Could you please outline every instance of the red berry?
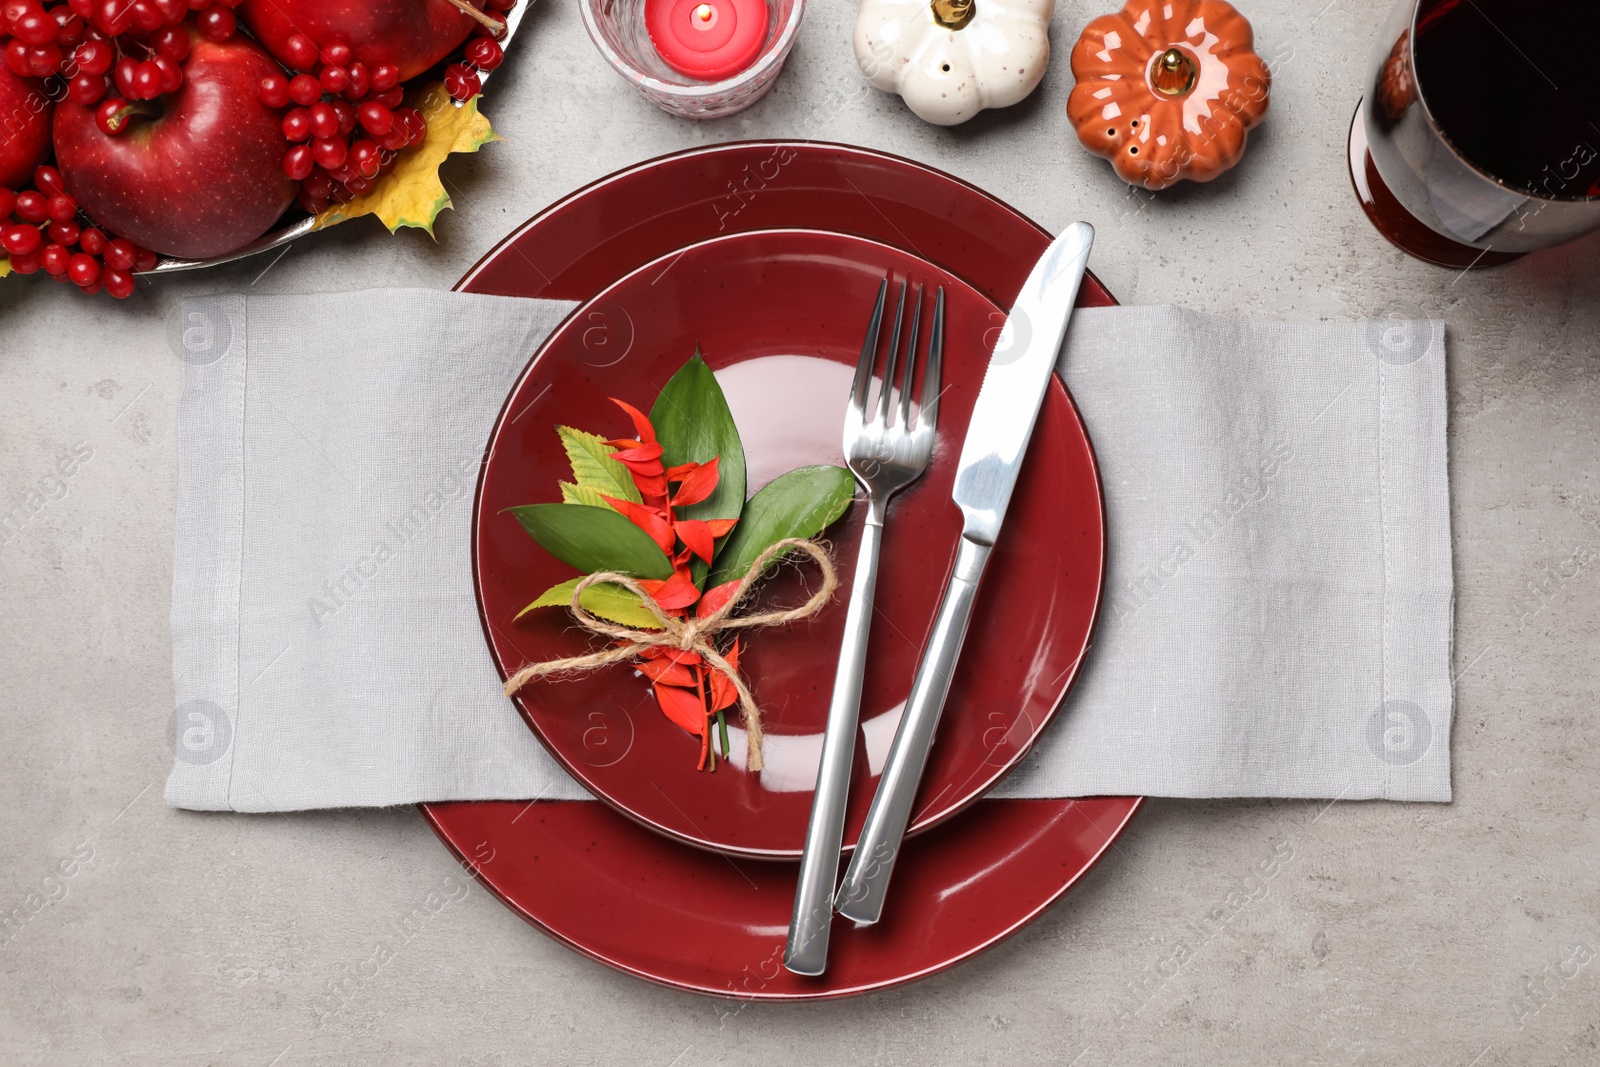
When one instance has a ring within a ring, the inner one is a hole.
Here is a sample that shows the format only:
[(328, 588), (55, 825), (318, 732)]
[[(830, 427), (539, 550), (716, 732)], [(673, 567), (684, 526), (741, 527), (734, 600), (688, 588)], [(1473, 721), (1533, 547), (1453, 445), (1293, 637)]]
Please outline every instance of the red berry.
[(139, 61), (127, 56), (123, 56), (116, 61), (114, 72), (114, 80), (118, 91), (124, 95), (137, 99), (137, 91), (135, 87), (135, 78), (139, 65)]
[(282, 75), (272, 74), (266, 76), (261, 80), (258, 92), (261, 102), (269, 108), (278, 109), (286, 107), (290, 101), (289, 80)]
[(81, 250), (90, 255), (97, 256), (101, 254), (107, 245), (107, 239), (102, 231), (94, 227), (89, 227), (82, 230), (78, 243)]
[(11, 190), (0, 185), (0, 220), (11, 215), (13, 211), (15, 203), (15, 193)]
[(187, 0), (153, 0), (153, 4), (161, 14), (165, 23), (170, 26), (182, 21), (186, 16), (189, 10)]
[(74, 103), (84, 107), (91, 107), (103, 97), (107, 88), (107, 82), (103, 75), (81, 72), (72, 78), (69, 84), (67, 95)]
[(87, 29), (84, 19), (64, 4), (52, 9), (50, 13), (59, 26), (57, 42), (65, 48), (74, 47), (84, 39)]
[(398, 86), (375, 94), (370, 98), (393, 110), (399, 107), (404, 99), (404, 88)]
[(6, 43), (6, 64), (13, 73), (20, 77), (31, 77), (28, 62), (28, 46), (19, 40), (13, 39)]
[(492, 71), (500, 65), (504, 57), (503, 49), (497, 41), (486, 37), (479, 37), (470, 41), (465, 50), (466, 57), (474, 66), (483, 71)]
[(81, 232), (81, 228), (75, 220), (60, 222), (51, 222), (47, 228), (47, 235), (51, 241), (70, 247), (78, 242)]
[(101, 0), (93, 16), (93, 20), (98, 28), (108, 37), (118, 37), (128, 32), (132, 25), (132, 12), (127, 0)]
[(90, 40), (78, 45), (73, 57), (80, 73), (104, 76), (110, 68), (115, 54), (111, 45), (103, 40)]
[(48, 196), (68, 195), (62, 176), (56, 167), (48, 165), (41, 165), (34, 170), (33, 181), (34, 187)]
[(44, 246), (40, 254), (41, 265), (50, 275), (61, 275), (67, 270), (71, 256), (67, 248), (58, 243), (51, 243)]
[(60, 27), (53, 17), (45, 13), (42, 9), (36, 7), (23, 12), (12, 24), (12, 34), (18, 39), (29, 45), (42, 45), (56, 41), (60, 31)]
[(153, 269), (156, 265), (157, 261), (156, 253), (141, 246), (136, 246), (136, 252), (135, 271), (140, 272), (146, 272)]
[(370, 77), (366, 66), (358, 61), (349, 65), (346, 69), (349, 84), (344, 94), (353, 100), (358, 100), (366, 96), (370, 88)]
[(336, 36), (329, 41), (322, 51), (322, 59), (327, 64), (339, 67), (348, 67), (355, 56), (347, 40), (341, 36)]
[(475, 31), (476, 36), (487, 36), (497, 39), (503, 39), (506, 33), (506, 16), (502, 13), (490, 10), (483, 13), (495, 24), (495, 29), (490, 29), (480, 25)]
[(69, 263), (68, 274), (72, 281), (82, 287), (92, 285), (98, 280), (100, 272), (100, 264), (94, 256), (80, 252), (72, 256)]
[(357, 110), (359, 120), (363, 128), (376, 137), (386, 133), (393, 127), (394, 119), (392, 111), (381, 103), (369, 100), (358, 105)]
[(322, 86), (316, 78), (308, 74), (298, 74), (289, 81), (289, 95), (294, 102), (302, 106), (308, 106), (320, 99), (322, 95)]
[(46, 221), (48, 217), (48, 199), (43, 193), (33, 190), (27, 190), (17, 194), (14, 209), (15, 214), (25, 222), (38, 223)]
[(320, 101), (309, 108), (310, 129), (312, 136), (319, 138), (330, 138), (336, 136), (339, 131), (339, 122), (338, 115), (331, 103)]
[(169, 26), (160, 31), (154, 39), (154, 46), (159, 54), (180, 62), (188, 56), (191, 47), (189, 35), (181, 27)]
[(370, 77), (370, 86), (372, 90), (380, 92), (394, 88), (399, 82), (399, 68), (391, 64), (380, 64), (372, 69)]
[(67, 0), (69, 9), (83, 18), (91, 19), (97, 6), (96, 0)]
[(283, 169), (290, 178), (297, 181), (303, 180), (309, 176), (313, 168), (315, 160), (311, 145), (300, 144), (288, 150), (283, 157)]
[(186, 6), (193, 11), (198, 11), (203, 10), (208, 7), (212, 6), (212, 0), (187, 0)]
[(356, 195), (360, 195), (365, 193), (371, 189), (372, 185), (369, 179), (359, 176), (355, 176), (344, 184), (349, 193)]
[(405, 107), (395, 110), (395, 116), (403, 125), (407, 133), (407, 143), (413, 145), (421, 142), (426, 137), (426, 118), (415, 108)]
[(345, 162), (348, 152), (348, 146), (344, 140), (336, 138), (322, 138), (314, 141), (312, 145), (315, 162), (325, 169), (332, 170), (337, 168)]
[(363, 139), (355, 143), (350, 150), (350, 163), (361, 177), (371, 178), (377, 175), (380, 163), (380, 148), (373, 140)]
[(163, 92), (164, 73), (155, 61), (147, 60), (138, 64), (132, 80), (135, 99), (152, 100)]
[(46, 44), (27, 47), (27, 66), (32, 77), (47, 77), (59, 71), (62, 61), (62, 53), (59, 44), (53, 42)]
[(478, 74), (470, 67), (463, 63), (450, 64), (445, 71), (444, 82), (447, 92), (457, 100), (469, 100), (480, 92), (481, 84)]
[(348, 73), (340, 66), (324, 65), (319, 74), (319, 80), (322, 87), (327, 93), (339, 94), (345, 91), (349, 86)]
[(9, 256), (10, 267), (16, 273), (25, 275), (37, 272), (41, 265), (41, 256), (39, 251), (28, 253), (14, 253)]
[(231, 10), (219, 7), (212, 7), (202, 12), (197, 19), (197, 25), (201, 35), (214, 42), (226, 41), (235, 35), (237, 27), (237, 20)]
[(378, 143), (390, 153), (396, 152), (407, 145), (408, 139), (406, 127), (398, 121), (393, 123), (387, 132), (377, 136)]
[(6, 227), (0, 241), (9, 256), (26, 255), (38, 249), (42, 242), (40, 231), (32, 226), (14, 224)]
[(117, 299), (125, 299), (132, 295), (135, 288), (135, 281), (132, 274), (123, 269), (109, 268), (102, 272), (101, 280), (107, 292)]
[(159, 28), (165, 21), (161, 12), (151, 0), (133, 0), (130, 10), (133, 25), (141, 30), (148, 31)]
[(118, 238), (108, 242), (103, 255), (106, 266), (120, 270), (129, 270), (133, 268), (136, 257), (136, 247), (130, 240)]
[(161, 80), (161, 92), (166, 93), (174, 92), (182, 85), (183, 79), (182, 67), (175, 61), (164, 55), (159, 55), (152, 61), (160, 72)]
[(318, 62), (318, 51), (311, 39), (303, 34), (296, 33), (291, 35), (284, 44), (284, 59), (293, 70), (310, 71)]
[(77, 213), (77, 204), (71, 197), (64, 195), (56, 195), (49, 198), (47, 206), (47, 213), (50, 220), (54, 222), (65, 222), (73, 220)]
[(97, 126), (104, 132), (110, 135), (118, 135), (127, 128), (127, 120), (130, 108), (127, 100), (117, 97), (112, 97), (103, 101), (96, 110), (95, 117)]
[(338, 119), (338, 132), (341, 136), (348, 135), (355, 129), (357, 118), (355, 108), (344, 100), (336, 99), (331, 102)]
[(83, 286), (79, 286), (80, 290), (86, 295), (92, 296), (97, 294), (101, 291), (102, 287), (98, 280), (93, 283)]
[(302, 142), (308, 139), (312, 132), (310, 111), (302, 107), (296, 107), (287, 112), (282, 119), (282, 131), (286, 139), (292, 142)]

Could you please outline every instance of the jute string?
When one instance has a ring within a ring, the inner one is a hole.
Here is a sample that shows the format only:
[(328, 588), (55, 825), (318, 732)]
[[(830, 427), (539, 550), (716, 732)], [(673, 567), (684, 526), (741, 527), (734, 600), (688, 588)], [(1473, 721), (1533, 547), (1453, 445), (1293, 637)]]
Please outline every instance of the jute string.
[[(782, 625), (815, 615), (833, 597), (839, 582), (829, 553), (815, 541), (791, 537), (771, 545), (752, 563), (732, 595), (718, 609), (703, 617), (676, 618), (665, 614), (634, 578), (617, 572), (599, 572), (586, 576), (573, 590), (570, 608), (580, 625), (591, 632), (611, 638), (621, 644), (590, 654), (525, 665), (506, 681), (504, 691), (509, 697), (533, 679), (557, 674), (588, 671), (635, 658), (644, 648), (661, 647), (696, 652), (735, 687), (748, 730), (748, 766), (753, 772), (762, 770), (762, 727), (759, 707), (739, 674), (714, 645), (712, 638), (716, 633), (746, 628)], [(822, 574), (822, 586), (799, 607), (733, 617), (733, 613), (771, 562), (792, 550), (798, 550), (816, 562)], [(598, 583), (612, 583), (633, 592), (660, 624), (659, 629), (636, 629), (598, 618), (580, 604), (583, 592)]]

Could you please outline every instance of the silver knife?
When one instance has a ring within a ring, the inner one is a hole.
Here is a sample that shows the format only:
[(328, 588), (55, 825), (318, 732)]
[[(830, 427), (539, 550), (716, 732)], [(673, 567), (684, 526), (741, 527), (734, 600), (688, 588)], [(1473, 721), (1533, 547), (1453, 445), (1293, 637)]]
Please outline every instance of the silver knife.
[(1081, 221), (1064, 229), (1031, 270), (999, 337), (973, 410), (951, 494), (965, 518), (956, 561), (852, 860), (835, 900), (837, 911), (861, 925), (877, 923), (965, 634), (981, 576), (1004, 518), (1071, 314), (1093, 240), (1093, 227)]

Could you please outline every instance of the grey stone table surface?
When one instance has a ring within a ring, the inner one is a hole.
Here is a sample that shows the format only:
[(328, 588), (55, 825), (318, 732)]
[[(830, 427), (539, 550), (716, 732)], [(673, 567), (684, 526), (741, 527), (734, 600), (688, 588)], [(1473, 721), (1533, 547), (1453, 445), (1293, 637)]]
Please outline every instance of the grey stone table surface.
[[(1032, 99), (952, 131), (927, 127), (858, 77), (848, 43), (854, 5), (816, 0), (776, 90), (746, 114), (693, 125), (655, 111), (602, 64), (570, 0), (543, 0), (486, 106), (506, 140), (446, 169), (455, 203), (432, 242), (418, 231), (391, 238), (361, 222), (297, 243), (283, 258), (142, 283), (132, 300), (89, 299), (33, 278), (0, 281), (0, 511), (46, 498), (0, 545), (0, 715), (0, 1063), (168, 1064), (883, 1063), (1559, 1064), (1600, 1062), (1600, 847), (1590, 809), (1600, 802), (1599, 568), (1600, 239), (1487, 270), (1448, 272), (1406, 258), (1375, 234), (1353, 200), (1344, 164), (1346, 130), (1386, 0), (1243, 0), (1275, 75), (1271, 111), (1240, 168), (1213, 183), (1152, 196), (1131, 190), (1077, 145), (1064, 114), (1070, 42), (1109, 3), (1062, 0), (1054, 17), (1054, 62)], [(283, 816), (197, 815), (162, 804), (172, 692), (168, 622), (179, 370), (165, 324), (182, 297), (223, 291), (294, 292), (451, 284), (510, 228), (569, 190), (643, 157), (755, 135), (856, 142), (928, 162), (993, 191), (1052, 229), (1084, 217), (1100, 229), (1092, 267), (1125, 303), (1173, 302), (1220, 314), (1301, 322), (1428, 314), (1448, 321), (1451, 479), (1458, 590), (1453, 804), (1151, 801), (1104, 862), (1038, 922), (976, 961), (900, 990), (827, 1005), (734, 1006), (643, 984), (590, 962), (528, 928), (461, 872), (413, 809)], [(330, 1009), (329, 993), (430, 892), (446, 904), (391, 960)], [(1216, 935), (1179, 960), (1174, 948), (1275, 849), (1293, 857)]]

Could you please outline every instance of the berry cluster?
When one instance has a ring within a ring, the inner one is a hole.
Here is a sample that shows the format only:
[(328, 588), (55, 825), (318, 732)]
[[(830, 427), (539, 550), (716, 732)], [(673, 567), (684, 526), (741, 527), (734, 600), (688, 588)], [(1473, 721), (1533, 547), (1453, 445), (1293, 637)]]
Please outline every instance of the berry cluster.
[(70, 0), (47, 7), (38, 0), (3, 0), (0, 4), (0, 38), (9, 38), (4, 44), (6, 65), (19, 76), (41, 78), (59, 74), (68, 79), (67, 95), (86, 108), (100, 102), (115, 81), (116, 91), (129, 100), (146, 100), (177, 89), (183, 82), (181, 63), (189, 51), (189, 36), (178, 24), (195, 11), (198, 31), (210, 40), (224, 41), (238, 30), (233, 10), (243, 0)]
[(285, 45), (293, 75), (270, 74), (259, 83), (261, 102), (274, 109), (288, 108), (282, 119), (283, 134), (293, 145), (284, 155), (283, 168), (289, 177), (302, 183), (299, 204), (314, 215), (333, 203), (366, 192), (377, 177), (392, 166), (399, 150), (422, 141), (427, 125), (420, 111), (401, 105), (404, 94), (396, 65), (379, 65), (371, 69), (355, 58), (349, 42), (336, 37), (320, 49), (305, 35), (294, 34)]
[(134, 292), (134, 272), (153, 269), (157, 255), (125, 239), (110, 237), (95, 226), (80, 225), (77, 204), (65, 189), (60, 173), (52, 166), (37, 167), (32, 188), (16, 192), (0, 187), (0, 242), (15, 273), (30, 274), (43, 270), (56, 281), (73, 283), (89, 295), (105, 290), (118, 299), (125, 299)]
[(480, 75), (498, 67), (505, 56), (499, 41), (506, 33), (507, 13), (515, 7), (516, 0), (486, 0), (480, 25), (465, 47), (465, 61), (450, 64), (444, 71), (444, 84), (447, 92), (455, 99), (466, 102), (481, 91)]

